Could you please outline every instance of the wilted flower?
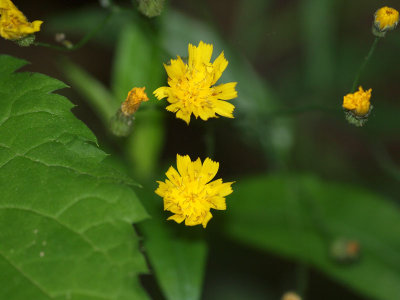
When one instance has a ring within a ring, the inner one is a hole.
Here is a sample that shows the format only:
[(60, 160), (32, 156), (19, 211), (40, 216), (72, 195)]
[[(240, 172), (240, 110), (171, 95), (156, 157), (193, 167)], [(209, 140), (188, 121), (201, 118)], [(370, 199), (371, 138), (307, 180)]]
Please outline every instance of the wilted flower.
[(129, 92), (125, 101), (121, 105), (121, 106), (112, 118), (110, 124), (112, 132), (117, 136), (123, 137), (127, 136), (131, 133), (133, 125), (134, 118), (134, 114), (139, 108), (141, 103), (149, 100), (145, 91), (145, 87), (141, 88), (135, 87)]
[(3, 38), (11, 40), (19, 40), (24, 38), (36, 32), (40, 31), (40, 27), (43, 21), (38, 20), (31, 23), (27, 21), (27, 19), (21, 11), (9, 0), (0, 0), (0, 34)]
[(145, 92), (145, 87), (141, 88), (134, 87), (128, 94), (126, 100), (122, 103), (121, 107), (121, 111), (125, 114), (127, 115), (131, 115), (135, 113), (139, 108), (141, 103), (149, 100), (146, 93)]

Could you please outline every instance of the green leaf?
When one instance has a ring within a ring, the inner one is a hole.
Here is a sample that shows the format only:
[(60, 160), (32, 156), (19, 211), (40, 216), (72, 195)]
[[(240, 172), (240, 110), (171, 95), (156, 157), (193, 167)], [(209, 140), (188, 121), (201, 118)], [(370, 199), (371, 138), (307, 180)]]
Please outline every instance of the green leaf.
[(129, 22), (121, 31), (115, 53), (112, 78), (112, 87), (115, 97), (121, 101), (125, 100), (127, 94), (134, 87), (146, 87), (146, 91), (150, 101), (142, 103), (140, 108), (135, 114), (134, 128), (128, 142), (128, 156), (135, 171), (135, 175), (141, 178), (147, 179), (153, 176), (158, 163), (164, 141), (165, 131), (165, 127), (163, 121), (164, 112), (155, 106), (162, 104), (154, 98), (152, 92), (161, 85), (164, 77), (164, 72), (161, 59), (160, 48), (158, 44), (156, 34), (148, 27), (149, 23), (139, 24), (133, 24)]
[[(387, 300), (400, 298), (400, 217), (399, 208), (385, 199), (362, 189), (343, 184), (327, 183), (310, 176), (292, 175), (260, 177), (240, 181), (235, 186), (234, 192), (230, 197), (228, 206), (229, 210), (225, 225), (227, 234), (240, 242), (309, 264), (321, 270), (330, 276), (362, 294), (376, 299)], [(340, 264), (331, 256), (332, 244), (336, 239), (349, 239), (357, 241), (361, 246), (360, 258), (352, 263)]]
[(207, 252), (207, 246), (202, 234), (204, 233), (202, 228), (185, 227), (181, 224), (175, 224), (174, 222), (166, 220), (168, 216), (162, 209), (162, 199), (154, 193), (156, 186), (154, 183), (138, 192), (140, 198), (146, 200), (146, 207), (153, 218), (142, 223), (138, 226), (145, 237), (144, 244), (145, 250), (151, 265), (154, 269), (157, 280), (161, 287), (165, 297), (170, 300), (195, 300), (200, 299), (201, 295), (204, 276)]
[(92, 76), (79, 66), (67, 60), (64, 60), (61, 65), (64, 72), (71, 84), (85, 99), (103, 122), (105, 126), (109, 125), (110, 120), (120, 106), (120, 102), (116, 101), (113, 96), (109, 91), (102, 83)]
[[(150, 98), (155, 89), (159, 87), (164, 77), (161, 55), (156, 33), (151, 31), (147, 22), (144, 25), (127, 22), (127, 25), (122, 28), (117, 44), (113, 66), (112, 79), (112, 87), (114, 94), (117, 99), (125, 100), (128, 93), (133, 87), (146, 87), (146, 91)], [(142, 105), (147, 105), (150, 103), (143, 103)]]
[(107, 155), (97, 148), (95, 137), (86, 126), (74, 117), (70, 110), (73, 106), (67, 99), (51, 92), (66, 86), (59, 81), (43, 75), (24, 72), (12, 73), (27, 63), (3, 54), (0, 58), (0, 182), (1, 189), (0, 204), (0, 271), (0, 299), (74, 299), (148, 299), (137, 278), (138, 274), (146, 271), (146, 265), (138, 247), (138, 239), (131, 225), (144, 219), (148, 216), (130, 187), (136, 184), (128, 177), (113, 167), (106, 159)]

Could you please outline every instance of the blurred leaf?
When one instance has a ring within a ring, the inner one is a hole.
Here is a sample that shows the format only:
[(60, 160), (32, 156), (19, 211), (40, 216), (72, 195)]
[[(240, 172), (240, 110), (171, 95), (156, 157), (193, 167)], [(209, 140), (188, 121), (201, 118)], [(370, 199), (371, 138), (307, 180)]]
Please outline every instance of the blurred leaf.
[[(117, 99), (125, 100), (127, 93), (134, 87), (141, 87), (145, 86), (147, 92), (151, 97), (153, 91), (160, 86), (163, 79), (163, 69), (160, 50), (158, 45), (156, 32), (151, 32), (151, 28), (128, 22), (124, 27), (120, 28), (120, 33), (115, 53), (112, 77), (112, 90)], [(146, 105), (146, 102), (141, 105)]]
[(163, 291), (166, 298), (170, 300), (200, 300), (205, 269), (207, 250), (207, 246), (203, 238), (197, 234), (204, 229), (200, 228), (186, 227), (181, 224), (176, 224), (171, 221), (166, 221), (167, 217), (162, 208), (162, 199), (153, 192), (156, 188), (153, 183), (150, 188), (146, 187), (138, 193), (141, 199), (145, 199), (147, 208), (149, 209), (152, 219), (142, 223), (139, 228), (143, 233), (145, 237), (144, 244), (148, 258), (155, 272), (155, 275)]
[(307, 72), (305, 77), (307, 86), (312, 88), (313, 90), (318, 89), (324, 91), (328, 88), (331, 88), (334, 78), (334, 34), (335, 18), (338, 14), (335, 13), (334, 0), (322, 0), (318, 1), (310, 0), (302, 0), (300, 9), (302, 18), (300, 24), (302, 26), (303, 32), (306, 65), (304, 69)]
[(112, 85), (113, 91), (117, 99), (121, 101), (125, 100), (127, 93), (134, 87), (146, 87), (146, 91), (151, 101), (141, 103), (141, 107), (135, 114), (134, 128), (128, 142), (128, 155), (132, 162), (135, 174), (141, 178), (147, 179), (153, 175), (157, 165), (164, 141), (165, 131), (163, 124), (163, 112), (154, 108), (159, 102), (153, 97), (152, 92), (162, 84), (163, 76), (163, 68), (161, 62), (161, 57), (160, 48), (158, 44), (156, 32), (152, 32), (151, 26), (141, 26), (137, 24), (128, 23), (122, 30), (118, 42), (116, 50), (113, 68)]
[(159, 158), (162, 151), (166, 134), (163, 119), (164, 121), (164, 112), (153, 109), (147, 109), (149, 110), (138, 111), (136, 114), (133, 131), (131, 135), (128, 139), (127, 149), (129, 158), (131, 161), (133, 172), (139, 179), (147, 180), (153, 176), (159, 163)]
[(377, 137), (374, 135), (379, 135), (379, 138), (387, 137), (391, 136), (395, 138), (398, 137), (398, 133), (400, 132), (400, 121), (399, 117), (400, 113), (400, 108), (393, 105), (388, 105), (383, 102), (387, 99), (378, 98), (376, 105), (374, 102), (374, 108), (370, 117), (369, 120), (368, 126), (365, 127), (366, 130), (371, 133), (373, 139)]
[(136, 184), (104, 159), (108, 156), (94, 145), (98, 142), (90, 130), (74, 117), (70, 110), (73, 106), (67, 99), (52, 92), (66, 86), (55, 79), (39, 74), (13, 72), (27, 63), (8, 56), (0, 56), (0, 184), (1, 188), (0, 205), (0, 223), (2, 227), (0, 234), (0, 299), (127, 299), (148, 299), (137, 278), (138, 274), (146, 271), (146, 264), (138, 248), (138, 239), (132, 228), (132, 224), (143, 220), (148, 216), (130, 187)]
[[(46, 25), (43, 29), (47, 32), (53, 34), (60, 32), (67, 33), (67, 39), (76, 44), (79, 40), (80, 37), (93, 30), (105, 19), (108, 13), (108, 9), (104, 9), (97, 6), (89, 6), (82, 8), (64, 12), (48, 18), (46, 21)], [(118, 33), (122, 27), (123, 28), (127, 21), (129, 22), (133, 22), (137, 21), (137, 16), (134, 9), (129, 10), (121, 10), (116, 14), (113, 17), (107, 25), (102, 29), (101, 33), (94, 36), (93, 40), (102, 45), (113, 45), (118, 37)]]
[(251, 1), (245, 0), (240, 0), (237, 5), (238, 7), (235, 11), (236, 15), (234, 19), (234, 26), (232, 42), (237, 44), (239, 46), (244, 46), (243, 50), (247, 53), (249, 57), (254, 57), (265, 39), (266, 34), (270, 34), (266, 29), (270, 20), (271, 15), (265, 15), (272, 3), (272, 0), (255, 0)]
[(115, 99), (113, 96), (103, 84), (89, 74), (79, 66), (66, 60), (62, 64), (62, 68), (66, 76), (75, 90), (81, 94), (85, 100), (87, 100), (90, 105), (104, 123), (107, 126), (111, 118), (115, 113), (119, 107), (119, 103)]
[[(236, 183), (234, 192), (230, 197), (228, 206), (230, 211), (227, 216), (225, 229), (228, 235), (239, 241), (283, 256), (310, 264), (351, 288), (367, 296), (383, 300), (400, 299), (400, 227), (400, 209), (385, 199), (360, 188), (353, 187), (348, 185), (327, 183), (310, 176), (293, 175), (279, 176), (257, 177)], [(330, 254), (332, 242), (340, 237), (359, 241), (361, 248), (361, 256), (359, 260), (347, 265), (336, 263)]]
[(229, 64), (222, 77), (218, 83), (227, 82), (237, 82), (238, 98), (231, 101), (236, 107), (234, 112), (235, 120), (233, 124), (239, 127), (245, 135), (255, 138), (263, 147), (265, 151), (271, 158), (271, 163), (284, 162), (292, 144), (292, 133), (288, 120), (280, 119), (270, 119), (266, 116), (270, 113), (275, 111), (278, 107), (276, 100), (270, 87), (257, 74), (254, 69), (246, 59), (232, 50), (215, 31), (214, 29), (199, 21), (197, 21), (174, 10), (170, 9), (161, 20), (162, 24), (161, 28), (164, 48), (171, 54), (173, 59), (177, 54), (183, 57), (187, 56), (187, 48), (189, 43), (198, 44), (200, 40), (214, 45), (214, 50), (213, 57), (215, 57), (222, 51), (224, 51)]

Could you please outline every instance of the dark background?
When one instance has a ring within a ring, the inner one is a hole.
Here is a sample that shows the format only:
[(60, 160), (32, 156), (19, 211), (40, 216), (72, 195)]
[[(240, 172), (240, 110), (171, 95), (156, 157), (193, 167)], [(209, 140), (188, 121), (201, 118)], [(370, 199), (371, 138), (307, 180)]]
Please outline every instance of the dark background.
[[(365, 128), (360, 129), (347, 124), (340, 109), (343, 95), (348, 93), (357, 70), (373, 41), (371, 30), (374, 11), (382, 5), (382, 1), (372, 0), (357, 1), (337, 0), (285, 0), (276, 1), (248, 0), (190, 1), (170, 1), (170, 5), (197, 19), (207, 21), (237, 51), (245, 56), (273, 90), (283, 108), (314, 104), (333, 109), (333, 114), (316, 109), (280, 116), (293, 122), (295, 130), (290, 151), (285, 160), (285, 168), (295, 171), (303, 171), (316, 173), (325, 179), (342, 181), (365, 186), (398, 202), (400, 173), (397, 168), (400, 164), (400, 113), (399, 57), (400, 45), (400, 30), (395, 31), (382, 40), (361, 79), (363, 87), (373, 89), (372, 103), (375, 108)], [(255, 250), (250, 250), (231, 241), (217, 239), (212, 241), (205, 279), (203, 299), (278, 299), (283, 292), (296, 288), (296, 264)], [(0, 40), (1, 52), (24, 58), (32, 63), (26, 69), (46, 74), (67, 81), (59, 66), (60, 56), (65, 56), (77, 63), (108, 85), (113, 56), (113, 48), (91, 42), (78, 51), (61, 54), (54, 50), (35, 47), (21, 48), (8, 41)], [(275, 169), (275, 162), (265, 156), (258, 145), (237, 137), (237, 132), (225, 124), (216, 130), (215, 160), (224, 161), (223, 175), (234, 177), (258, 173)], [(26, 15), (30, 21), (38, 19), (44, 20), (43, 29), (38, 36), (41, 41), (52, 43), (54, 36), (46, 21), (68, 11), (91, 5), (98, 6), (98, 1), (20, 1), (13, 1)], [(204, 131), (197, 121), (190, 127), (177, 126), (173, 116), (169, 116), (167, 126), (167, 141), (162, 158), (167, 161), (178, 147), (189, 154), (196, 149), (206, 153), (206, 144), (202, 141), (190, 144), (176, 137), (180, 135), (201, 135)], [(345, 287), (334, 282), (316, 270), (310, 270), (306, 299), (361, 299)], [(73, 112), (94, 131), (103, 145), (107, 143), (103, 127), (91, 109), (73, 89), (60, 91), (77, 105)], [(155, 298), (161, 297), (151, 276), (147, 275), (142, 280)], [(385, 5), (398, 8), (399, 1), (386, 1)], [(131, 5), (130, 1), (118, 1), (122, 5)], [(78, 40), (80, 36), (70, 35), (69, 39)], [(82, 35), (87, 31), (82, 27)]]

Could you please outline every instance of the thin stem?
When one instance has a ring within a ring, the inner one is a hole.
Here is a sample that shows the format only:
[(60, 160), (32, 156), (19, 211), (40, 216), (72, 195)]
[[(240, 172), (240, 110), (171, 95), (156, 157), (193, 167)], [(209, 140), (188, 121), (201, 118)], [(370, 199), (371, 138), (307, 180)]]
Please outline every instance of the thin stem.
[(68, 47), (70, 48), (50, 44), (38, 42), (34, 42), (33, 45), (38, 46), (45, 47), (57, 50), (66, 51), (73, 51), (81, 48), (96, 35), (111, 19), (114, 14), (118, 11), (118, 7), (112, 7), (107, 15), (93, 30), (89, 32), (77, 43), (71, 47)]
[(359, 81), (360, 76), (373, 54), (380, 39), (380, 37), (376, 37), (367, 55), (364, 59), (363, 63), (362, 63), (354, 80), (353, 83), (351, 91), (354, 92), (355, 92)]
[(303, 300), (305, 299), (305, 295), (307, 288), (308, 284), (308, 280), (309, 274), (307, 265), (300, 263), (297, 267), (296, 271), (297, 291), (297, 292)]

